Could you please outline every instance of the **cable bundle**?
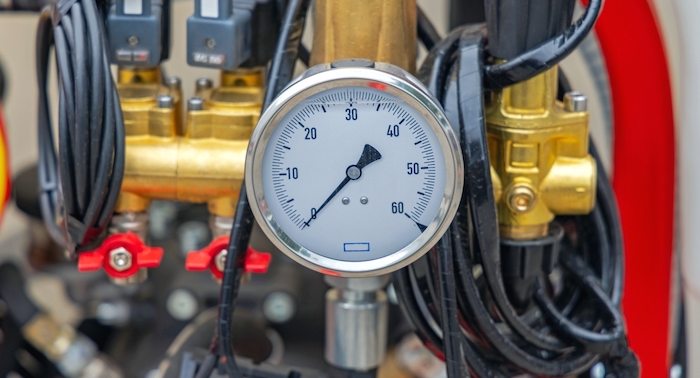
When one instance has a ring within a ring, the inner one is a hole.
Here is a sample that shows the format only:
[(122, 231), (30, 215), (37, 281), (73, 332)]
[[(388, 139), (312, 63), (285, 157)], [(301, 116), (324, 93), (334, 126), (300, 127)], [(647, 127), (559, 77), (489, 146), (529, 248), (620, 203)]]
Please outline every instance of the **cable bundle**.
[[(37, 35), (37, 73), (39, 88), (39, 181), (41, 189), (41, 208), (47, 226), (53, 238), (72, 252), (88, 249), (104, 237), (118, 197), (124, 172), (124, 154), (125, 149), (124, 124), (118, 95), (110, 71), (103, 20), (94, 0), (61, 0), (50, 10), (45, 8), (41, 14)], [(49, 55), (54, 44), (58, 71), (59, 103), (58, 138), (58, 158), (55, 151), (47, 90)]]
[[(482, 84), (487, 70), (485, 66), (485, 28), (481, 24), (456, 30), (434, 47), (420, 72), (432, 93), (440, 100), (461, 140), (466, 172), (465, 189), (456, 220), (436, 248), (423, 258), (395, 275), (395, 286), (404, 312), (413, 324), (420, 337), (435, 350), (443, 351), (449, 376), (506, 377), (522, 374), (541, 376), (569, 376), (583, 373), (599, 362), (604, 362), (608, 377), (631, 378), (639, 376), (639, 364), (633, 352), (629, 349), (619, 308), (622, 293), (623, 259), (621, 230), (613, 192), (602, 167), (598, 166), (597, 203), (591, 214), (583, 216), (558, 217), (550, 229), (563, 229), (564, 237), (560, 245), (559, 266), (552, 275), (541, 273), (538, 277), (530, 306), (523, 310), (511, 302), (505, 288), (501, 260), (501, 243), (490, 173), (484, 121)], [(445, 281), (456, 283), (456, 290), (445, 285)], [(599, 161), (596, 151), (591, 142), (591, 154)]]

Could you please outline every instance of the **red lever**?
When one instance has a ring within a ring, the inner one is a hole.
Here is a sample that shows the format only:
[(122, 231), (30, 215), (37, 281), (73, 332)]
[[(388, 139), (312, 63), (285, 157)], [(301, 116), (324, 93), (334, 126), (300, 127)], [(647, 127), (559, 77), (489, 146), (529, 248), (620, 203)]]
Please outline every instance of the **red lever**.
[(163, 249), (158, 247), (149, 247), (134, 233), (129, 232), (122, 234), (115, 234), (107, 237), (100, 247), (92, 251), (80, 253), (78, 261), (78, 270), (82, 272), (87, 271), (95, 271), (102, 267), (109, 276), (117, 278), (127, 278), (137, 273), (140, 268), (154, 268), (159, 265), (163, 254)]
[[(208, 246), (198, 251), (190, 252), (187, 257), (186, 262), (186, 269), (190, 271), (203, 271), (208, 268), (216, 278), (221, 279), (223, 276), (223, 269), (229, 240), (229, 236), (222, 236), (212, 241)], [(265, 273), (269, 266), (271, 259), (271, 254), (257, 251), (249, 246), (247, 250), (245, 261), (244, 271), (252, 273)]]

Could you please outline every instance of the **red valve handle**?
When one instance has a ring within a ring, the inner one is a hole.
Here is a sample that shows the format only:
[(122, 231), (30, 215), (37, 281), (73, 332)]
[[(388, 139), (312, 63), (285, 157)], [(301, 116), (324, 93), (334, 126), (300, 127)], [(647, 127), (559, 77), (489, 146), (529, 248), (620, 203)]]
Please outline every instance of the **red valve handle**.
[[(229, 240), (229, 236), (222, 236), (212, 241), (208, 246), (198, 251), (190, 252), (187, 257), (186, 262), (186, 269), (190, 271), (204, 271), (208, 268), (216, 278), (221, 279), (223, 276), (223, 271), (217, 267), (216, 258), (221, 252), (227, 251)], [(271, 259), (271, 253), (261, 252), (255, 250), (249, 246), (246, 254), (244, 270), (246, 272), (262, 274), (267, 272)]]
[[(115, 234), (107, 237), (101, 245), (97, 249), (79, 254), (78, 265), (78, 270), (82, 272), (99, 270), (101, 266), (109, 276), (116, 278), (127, 278), (137, 273), (140, 268), (155, 268), (160, 264), (163, 253), (163, 249), (158, 247), (151, 247), (146, 245), (136, 233), (129, 232), (122, 234)], [(124, 267), (120, 268), (112, 264), (112, 255), (117, 253), (122, 253)]]

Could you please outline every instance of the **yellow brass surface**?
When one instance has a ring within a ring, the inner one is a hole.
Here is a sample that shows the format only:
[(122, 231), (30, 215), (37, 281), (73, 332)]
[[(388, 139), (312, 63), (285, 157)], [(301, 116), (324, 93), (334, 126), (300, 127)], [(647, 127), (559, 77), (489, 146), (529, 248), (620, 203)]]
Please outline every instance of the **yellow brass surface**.
[(118, 83), (158, 83), (162, 81), (162, 74), (159, 67), (120, 67), (118, 71)]
[(254, 67), (252, 68), (238, 68), (232, 71), (221, 71), (221, 86), (225, 87), (234, 86), (257, 87), (264, 87), (264, 71), (263, 67)]
[(30, 342), (33, 346), (45, 354), (50, 360), (55, 362), (61, 359), (75, 339), (75, 330), (69, 326), (60, 324), (54, 319), (47, 314), (42, 313), (38, 313), (26, 324), (22, 328), (22, 333), (26, 340)]
[(155, 84), (118, 84), (126, 128), (126, 148), (125, 171), (121, 192), (115, 211), (119, 213), (146, 211), (151, 199), (167, 199), (198, 203), (207, 202), (212, 215), (233, 216), (243, 177), (246, 148), (253, 128), (259, 117), (263, 96), (263, 88), (242, 86), (223, 87), (208, 91), (203, 110), (188, 111), (185, 119), (186, 127), (182, 136), (178, 135), (180, 128), (176, 115), (176, 109), (157, 109), (157, 95), (166, 93), (181, 98), (180, 93), (170, 93), (168, 88)]
[(316, 0), (314, 18), (314, 34), (311, 65), (330, 62), (340, 59), (353, 58), (362, 58), (394, 64), (410, 72), (415, 73), (416, 49), (416, 0), (365, 0), (359, 3), (355, 0)]
[(586, 214), (592, 210), (595, 198), (596, 165), (588, 152), (588, 112), (566, 112), (562, 103), (556, 100), (557, 69), (554, 68), (527, 81), (506, 88), (495, 94), (494, 99), (486, 110), (489, 151), (492, 167), (495, 191), (501, 234), (505, 237), (515, 239), (529, 239), (545, 236), (548, 231), (548, 225), (556, 215)]

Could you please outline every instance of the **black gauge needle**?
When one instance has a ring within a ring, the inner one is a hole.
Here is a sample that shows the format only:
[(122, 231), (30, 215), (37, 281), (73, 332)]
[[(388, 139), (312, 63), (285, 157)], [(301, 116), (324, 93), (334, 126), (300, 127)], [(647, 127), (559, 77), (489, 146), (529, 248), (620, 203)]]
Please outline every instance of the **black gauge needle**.
[(411, 216), (405, 213), (403, 214), (410, 219), (410, 220), (414, 222), (421, 232), (426, 231), (424, 230), (428, 227), (412, 219)]
[(304, 224), (308, 227), (312, 219), (316, 219), (317, 215), (350, 181), (359, 179), (362, 173), (362, 169), (368, 165), (382, 158), (381, 155), (375, 148), (368, 144), (365, 144), (363, 151), (357, 163), (349, 166), (346, 170), (346, 176), (343, 180), (323, 203), (320, 207), (312, 211), (311, 218)]

